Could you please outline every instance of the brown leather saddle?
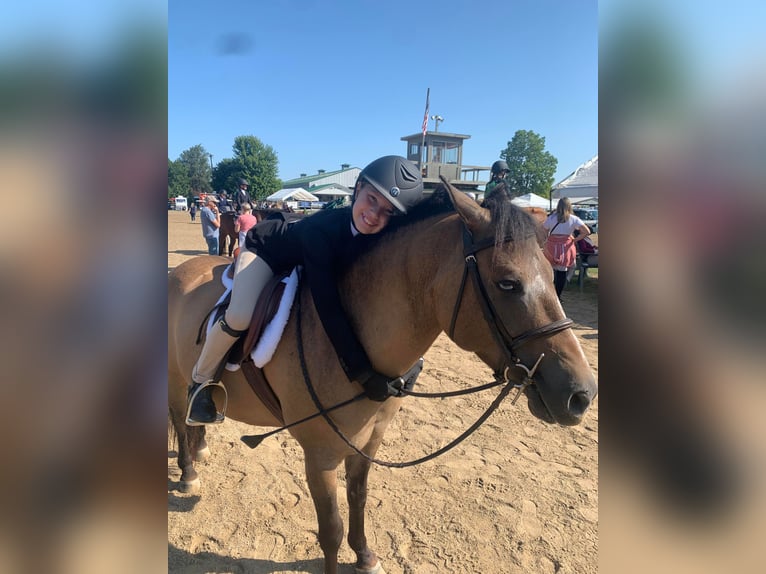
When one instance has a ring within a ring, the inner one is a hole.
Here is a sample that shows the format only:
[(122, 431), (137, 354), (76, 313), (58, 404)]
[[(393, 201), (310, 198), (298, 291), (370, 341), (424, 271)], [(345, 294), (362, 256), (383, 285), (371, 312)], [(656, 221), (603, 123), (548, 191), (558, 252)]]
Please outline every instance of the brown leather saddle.
[[(267, 284), (259, 296), (247, 331), (233, 346), (226, 360), (227, 364), (239, 364), (249, 385), (261, 401), (277, 419), (282, 425), (284, 422), (280, 402), (265, 376), (262, 369), (256, 366), (250, 355), (262, 335), (265, 328), (273, 318), (278, 310), (285, 288), (284, 278), (290, 275), (290, 271), (274, 276)], [(223, 315), (229, 304), (230, 296), (211, 311), (216, 321)], [(231, 266), (227, 273), (233, 273), (233, 266)], [(207, 319), (203, 324), (207, 324)]]

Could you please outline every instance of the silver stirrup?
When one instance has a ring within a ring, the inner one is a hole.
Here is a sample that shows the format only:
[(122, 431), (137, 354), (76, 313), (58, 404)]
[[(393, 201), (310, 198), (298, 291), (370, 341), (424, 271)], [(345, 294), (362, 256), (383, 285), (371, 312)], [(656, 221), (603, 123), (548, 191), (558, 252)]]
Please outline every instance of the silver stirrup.
[[(225, 386), (219, 381), (209, 381), (209, 382), (201, 384), (187, 400), (186, 423), (189, 426), (203, 426), (209, 424), (219, 424), (224, 421), (228, 402), (228, 395)], [(205, 388), (211, 386), (218, 386), (224, 391), (224, 404), (221, 412), (216, 412), (216, 419), (208, 423), (204, 423), (192, 420), (190, 417), (191, 408), (199, 393)]]

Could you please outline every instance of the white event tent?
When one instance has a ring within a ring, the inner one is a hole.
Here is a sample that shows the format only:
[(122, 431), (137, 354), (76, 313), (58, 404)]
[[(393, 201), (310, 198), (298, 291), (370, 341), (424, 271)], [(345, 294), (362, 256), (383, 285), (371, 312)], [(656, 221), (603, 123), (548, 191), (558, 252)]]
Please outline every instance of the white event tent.
[(349, 188), (340, 184), (332, 183), (331, 184), (323, 185), (312, 189), (311, 193), (316, 196), (325, 198), (330, 197), (347, 197), (352, 195), (353, 191)]
[(550, 200), (548, 199), (533, 193), (529, 193), (513, 198), (511, 202), (521, 207), (539, 207), (547, 210), (555, 208), (558, 202), (558, 199)]
[(282, 189), (267, 197), (265, 201), (285, 201), (289, 200), (296, 201), (310, 201), (315, 202), (320, 200), (317, 197), (301, 187), (297, 188), (288, 188)]
[(587, 198), (598, 198), (598, 154), (591, 159), (581, 165), (571, 174), (558, 183), (553, 187), (551, 196), (554, 200), (566, 197), (578, 201), (573, 201), (573, 203), (581, 203)]

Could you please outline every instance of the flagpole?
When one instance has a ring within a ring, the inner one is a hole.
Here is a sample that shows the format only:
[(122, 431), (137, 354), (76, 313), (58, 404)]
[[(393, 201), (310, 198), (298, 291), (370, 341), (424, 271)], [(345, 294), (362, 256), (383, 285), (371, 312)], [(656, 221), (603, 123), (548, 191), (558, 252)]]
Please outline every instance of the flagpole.
[(422, 164), (423, 156), (425, 149), (425, 137), (427, 130), (429, 109), (430, 87), (427, 90), (427, 94), (425, 110), (423, 122), (422, 127), (422, 137), (418, 165), (422, 174)]

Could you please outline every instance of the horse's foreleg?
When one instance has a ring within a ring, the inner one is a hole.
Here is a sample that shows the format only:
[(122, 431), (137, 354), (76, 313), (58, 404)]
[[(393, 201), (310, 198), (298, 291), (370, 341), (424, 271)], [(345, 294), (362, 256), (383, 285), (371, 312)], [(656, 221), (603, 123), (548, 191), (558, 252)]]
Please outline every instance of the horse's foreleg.
[(365, 508), (367, 497), (367, 486), (368, 476), (371, 464), (369, 460), (359, 455), (352, 455), (345, 459), (347, 487), (347, 498), (349, 506), (349, 524), (348, 543), (357, 555), (356, 570), (357, 574), (384, 574), (375, 553), (368, 548), (365, 532)]
[(171, 409), (171, 417), (176, 435), (178, 451), (177, 462), (182, 474), (179, 481), (179, 490), (185, 493), (196, 494), (200, 489), (200, 481), (194, 466), (195, 460), (203, 460), (206, 456), (207, 446), (204, 439), (204, 427), (190, 427), (185, 424), (185, 413), (178, 413), (175, 409)]
[(343, 535), (343, 524), (337, 507), (337, 480), (336, 473), (337, 463), (331, 465), (306, 452), (306, 472), (308, 485), (311, 492), (317, 515), (318, 523), (318, 535), (320, 546), (324, 554), (325, 563), (324, 574), (337, 574), (338, 568), (338, 553)]
[(228, 255), (231, 259), (234, 250), (235, 248), (235, 242), (238, 242), (238, 238), (234, 238), (230, 236), (228, 240)]
[(195, 462), (201, 462), (207, 460), (210, 456), (210, 450), (208, 446), (205, 438), (206, 430), (204, 426), (199, 428), (200, 435), (194, 453), (194, 458)]

